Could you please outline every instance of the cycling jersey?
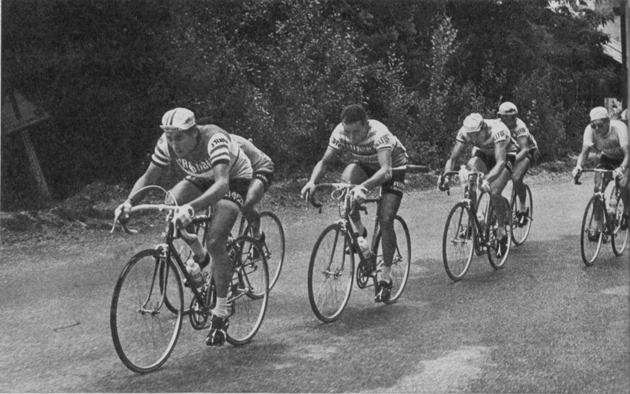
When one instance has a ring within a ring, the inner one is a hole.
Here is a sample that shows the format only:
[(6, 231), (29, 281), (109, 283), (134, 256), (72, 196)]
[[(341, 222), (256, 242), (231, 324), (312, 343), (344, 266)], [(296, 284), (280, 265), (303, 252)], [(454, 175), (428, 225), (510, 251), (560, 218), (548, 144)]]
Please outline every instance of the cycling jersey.
[(602, 155), (615, 159), (623, 159), (625, 154), (621, 147), (623, 146), (627, 146), (630, 139), (627, 126), (623, 122), (616, 120), (610, 120), (610, 125), (608, 131), (604, 136), (594, 132), (590, 124), (586, 127), (583, 138), (583, 144), (596, 150), (602, 153)]
[(228, 165), (230, 179), (242, 178), (247, 179), (252, 179), (252, 169), (250, 161), (229, 133), (215, 125), (198, 126), (199, 132), (198, 141), (192, 152), (184, 157), (178, 157), (168, 144), (165, 134), (161, 136), (157, 143), (151, 159), (154, 164), (161, 167), (166, 167), (174, 161), (180, 166), (185, 173), (198, 178), (209, 179), (214, 179), (213, 165), (224, 163)]
[(329, 147), (337, 151), (346, 151), (350, 153), (355, 160), (368, 166), (374, 168), (379, 168), (378, 156), (378, 152), (382, 150), (391, 150), (392, 166), (397, 167), (407, 164), (407, 155), (406, 150), (402, 144), (388, 129), (385, 125), (376, 120), (368, 120), (368, 126), (369, 130), (366, 139), (357, 144), (353, 144), (345, 132), (341, 122), (333, 131), (329, 141)]
[(518, 144), (518, 140), (523, 137), (527, 137), (527, 141), (528, 147), (531, 151), (533, 149), (538, 150), (538, 146), (536, 141), (532, 134), (529, 131), (527, 127), (523, 121), (519, 117), (516, 120), (516, 126), (512, 129), (508, 128), (510, 132), (512, 137), (516, 142), (517, 148), (518, 146), (520, 150), (520, 145)]
[(468, 145), (473, 145), (473, 154), (478, 150), (487, 155), (494, 155), (494, 148), (496, 143), (505, 141), (507, 142), (506, 149), (506, 154), (515, 154), (518, 152), (518, 148), (515, 142), (511, 137), (510, 131), (504, 123), (497, 119), (483, 119), (488, 128), (474, 133), (469, 133), (466, 128), (462, 127), (458, 132), (455, 140)]
[(251, 163), (252, 169), (254, 174), (263, 173), (273, 173), (274, 169), (274, 164), (272, 160), (263, 152), (255, 146), (252, 142), (247, 139), (238, 135), (232, 134), (233, 139), (237, 142), (239, 146), (247, 156)]

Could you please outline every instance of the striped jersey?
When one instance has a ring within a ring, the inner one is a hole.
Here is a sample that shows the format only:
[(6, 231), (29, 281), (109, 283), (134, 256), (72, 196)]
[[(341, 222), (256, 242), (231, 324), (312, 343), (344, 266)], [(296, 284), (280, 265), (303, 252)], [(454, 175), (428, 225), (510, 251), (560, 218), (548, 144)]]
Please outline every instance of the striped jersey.
[(516, 153), (518, 152), (518, 148), (515, 142), (512, 138), (510, 132), (505, 124), (498, 119), (483, 119), (487, 126), (487, 127), (478, 132), (470, 133), (463, 127), (457, 132), (456, 140), (467, 145), (473, 145), (473, 152), (479, 150), (488, 155), (494, 155), (495, 143), (506, 141), (507, 142), (506, 151), (507, 154)]
[(252, 169), (250, 161), (230, 134), (215, 125), (203, 125), (198, 127), (199, 131), (198, 141), (193, 151), (184, 157), (178, 157), (169, 145), (164, 133), (158, 141), (151, 159), (154, 164), (161, 167), (166, 167), (175, 161), (185, 173), (199, 178), (214, 179), (213, 166), (223, 163), (228, 165), (230, 179), (244, 178), (245, 179), (252, 179)]
[(593, 130), (590, 124), (586, 127), (583, 138), (583, 144), (592, 148), (602, 153), (602, 155), (615, 159), (622, 159), (626, 156), (621, 146), (628, 146), (630, 138), (627, 125), (621, 121), (611, 119), (608, 132), (603, 136), (593, 131)]
[(519, 147), (518, 140), (523, 137), (527, 137), (528, 149), (538, 149), (538, 145), (535, 139), (528, 129), (524, 122), (520, 118), (516, 118), (516, 126), (512, 129), (508, 128), (510, 132), (512, 137), (516, 142), (517, 147)]
[(235, 134), (231, 134), (232, 138), (236, 141), (245, 154), (249, 159), (251, 163), (252, 169), (254, 173), (273, 173), (274, 169), (274, 164), (272, 160), (263, 152), (259, 149), (249, 140), (245, 138)]
[(391, 150), (392, 167), (398, 167), (407, 164), (407, 155), (406, 150), (402, 144), (388, 129), (385, 125), (376, 120), (368, 120), (368, 124), (369, 130), (366, 138), (357, 144), (353, 144), (345, 132), (341, 122), (333, 131), (329, 140), (329, 147), (337, 151), (346, 151), (350, 153), (354, 159), (370, 167), (379, 167), (378, 156), (378, 152), (382, 150)]

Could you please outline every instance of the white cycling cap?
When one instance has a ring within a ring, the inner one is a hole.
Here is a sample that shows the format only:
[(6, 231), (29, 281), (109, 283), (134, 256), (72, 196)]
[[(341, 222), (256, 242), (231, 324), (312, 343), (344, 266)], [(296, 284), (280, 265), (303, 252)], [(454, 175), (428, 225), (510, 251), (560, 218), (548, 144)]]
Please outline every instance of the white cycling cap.
[(601, 107), (596, 107), (591, 110), (590, 113), (590, 120), (593, 121), (601, 119), (606, 119), (610, 117), (606, 108), (599, 106)]
[(480, 114), (476, 113), (471, 113), (473, 114), (468, 115), (463, 122), (463, 126), (466, 130), (468, 132), (476, 132), (480, 131), (483, 125), (483, 118)]
[(503, 102), (499, 107), (498, 114), (501, 115), (509, 115), (518, 114), (518, 111), (516, 106), (511, 102)]
[(162, 118), (162, 122), (161, 129), (167, 132), (184, 131), (196, 126), (195, 117), (194, 113), (188, 109), (182, 108), (176, 108), (166, 112)]

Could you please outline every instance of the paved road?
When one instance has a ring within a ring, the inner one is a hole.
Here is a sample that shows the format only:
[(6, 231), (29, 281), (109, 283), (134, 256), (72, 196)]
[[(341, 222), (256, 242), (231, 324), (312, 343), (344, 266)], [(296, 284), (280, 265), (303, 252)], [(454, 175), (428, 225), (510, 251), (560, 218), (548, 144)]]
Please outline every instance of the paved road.
[(400, 210), (409, 223), (413, 246), (413, 273), (400, 303), (388, 307), (373, 303), (369, 292), (355, 291), (340, 321), (324, 326), (311, 313), (306, 292), (306, 268), (311, 249), (318, 232), (337, 215), (331, 208), (319, 214), (313, 210), (279, 209), (287, 231), (288, 245), (286, 268), (270, 299), (270, 308), (262, 328), (252, 343), (243, 347), (205, 348), (205, 333), (193, 331), (186, 323), (179, 344), (163, 369), (142, 377), (127, 370), (116, 356), (109, 332), (109, 305), (115, 280), (126, 258), (156, 237), (149, 233), (133, 237), (102, 232), (67, 235), (56, 243), (11, 245), (0, 248), (0, 344), (0, 392), (162, 392), (166, 391), (245, 392), (436, 392), (616, 393), (630, 392), (630, 351), (629, 254), (615, 258), (608, 244), (594, 267), (585, 267), (580, 260), (578, 235), (582, 212), (592, 190), (589, 177), (583, 186), (570, 186), (568, 177), (530, 181), (535, 201), (535, 222), (528, 243), (514, 250), (504, 269), (495, 272), (484, 258), (476, 258), (464, 281), (452, 283), (443, 270), (440, 248), (441, 234), (448, 210), (460, 196), (458, 189), (449, 197), (435, 191), (408, 193)]

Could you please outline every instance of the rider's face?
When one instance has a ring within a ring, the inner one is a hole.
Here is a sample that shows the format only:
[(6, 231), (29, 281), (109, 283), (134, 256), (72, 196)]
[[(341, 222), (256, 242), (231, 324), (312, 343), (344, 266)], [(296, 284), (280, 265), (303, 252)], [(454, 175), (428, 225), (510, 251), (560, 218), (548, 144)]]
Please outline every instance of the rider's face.
[(600, 119), (592, 122), (590, 123), (591, 127), (596, 133), (601, 134), (605, 134), (608, 130), (609, 123), (609, 119)]
[(368, 129), (368, 125), (360, 121), (356, 121), (358, 122), (348, 124), (344, 122), (342, 125), (344, 129), (345, 134), (347, 135), (350, 140), (351, 144), (356, 144), (362, 141), (367, 137)]
[(166, 138), (168, 143), (178, 157), (183, 157), (189, 154), (193, 149), (196, 145), (197, 139), (197, 132), (187, 130), (185, 131), (166, 132)]
[(499, 115), (501, 120), (508, 128), (512, 129), (516, 127), (516, 122), (517, 116), (514, 114), (510, 115)]

